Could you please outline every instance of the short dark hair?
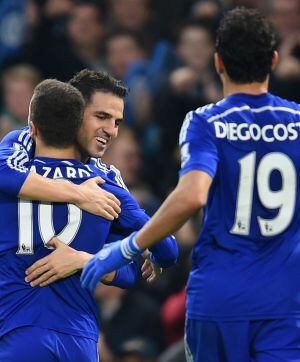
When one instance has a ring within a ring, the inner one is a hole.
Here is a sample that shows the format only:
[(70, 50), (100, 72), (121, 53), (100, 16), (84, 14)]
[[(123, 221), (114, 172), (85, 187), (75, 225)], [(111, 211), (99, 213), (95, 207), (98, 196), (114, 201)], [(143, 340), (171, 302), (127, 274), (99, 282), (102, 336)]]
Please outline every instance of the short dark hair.
[(220, 56), (224, 64), (226, 70), (231, 80), (237, 83), (242, 83), (263, 82), (271, 71), (273, 55), (276, 48), (277, 42), (275, 32), (270, 23), (256, 10), (240, 7), (230, 11), (221, 22), (217, 33), (216, 46), (216, 50)]
[(75, 88), (69, 84), (53, 79), (48, 79), (43, 81), (36, 86), (30, 106), (30, 120), (36, 125), (40, 132), (42, 140), (49, 146), (61, 148), (67, 147), (75, 143), (77, 134), (82, 122), (85, 103), (81, 93)]
[(94, 93), (97, 92), (111, 93), (116, 96), (123, 99), (128, 95), (128, 88), (123, 85), (122, 81), (117, 80), (105, 71), (96, 71), (85, 69), (77, 73), (68, 83), (78, 89), (81, 93), (87, 105), (91, 100), (91, 98)]

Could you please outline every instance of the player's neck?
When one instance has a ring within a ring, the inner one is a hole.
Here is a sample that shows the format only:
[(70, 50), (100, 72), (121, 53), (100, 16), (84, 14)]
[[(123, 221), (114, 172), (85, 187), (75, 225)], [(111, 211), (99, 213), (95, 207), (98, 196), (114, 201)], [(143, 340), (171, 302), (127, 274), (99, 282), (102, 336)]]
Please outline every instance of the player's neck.
[(49, 158), (66, 159), (78, 159), (78, 152), (74, 146), (69, 147), (65, 148), (56, 148), (37, 142), (36, 141), (35, 157), (45, 157)]
[(228, 79), (223, 79), (223, 87), (224, 97), (227, 97), (234, 94), (241, 93), (252, 95), (257, 95), (265, 93), (269, 92), (268, 91), (268, 86), (269, 80), (267, 79), (266, 81), (262, 82), (257, 82), (241, 84), (235, 83), (233, 82)]

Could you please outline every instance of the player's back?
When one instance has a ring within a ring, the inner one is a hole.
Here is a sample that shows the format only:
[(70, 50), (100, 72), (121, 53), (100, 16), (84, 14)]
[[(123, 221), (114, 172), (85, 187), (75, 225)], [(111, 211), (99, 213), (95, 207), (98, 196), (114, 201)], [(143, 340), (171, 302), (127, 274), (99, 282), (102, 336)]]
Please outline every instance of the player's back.
[[(209, 195), (203, 227), (193, 253), (193, 266), (188, 286), (188, 313), (191, 318), (201, 318), (219, 320), (261, 319), (277, 317), (287, 317), (300, 314), (300, 211), (299, 179), (300, 175), (300, 107), (296, 104), (267, 93), (259, 96), (242, 94), (232, 95), (217, 104), (202, 108), (190, 114), (181, 135), (182, 149), (186, 148), (183, 170), (196, 169), (208, 172), (214, 179)], [(209, 162), (197, 161), (197, 156), (202, 160), (205, 153)]]
[[(78, 273), (46, 287), (32, 287), (24, 281), (25, 271), (32, 263), (52, 252), (45, 246), (52, 236), (57, 235), (61, 241), (71, 245), (74, 249), (95, 253), (101, 249), (108, 234), (111, 222), (83, 211), (71, 204), (51, 204), (20, 200), (1, 193), (0, 198), (0, 211), (1, 215), (0, 224), (1, 231), (0, 257), (0, 335), (20, 326), (32, 325), (91, 338), (98, 340), (98, 311), (92, 295), (86, 290), (81, 287)], [(44, 158), (38, 158), (32, 161), (32, 170), (46, 177), (55, 178), (65, 178), (77, 184), (97, 175), (87, 166), (73, 160), (60, 160)]]

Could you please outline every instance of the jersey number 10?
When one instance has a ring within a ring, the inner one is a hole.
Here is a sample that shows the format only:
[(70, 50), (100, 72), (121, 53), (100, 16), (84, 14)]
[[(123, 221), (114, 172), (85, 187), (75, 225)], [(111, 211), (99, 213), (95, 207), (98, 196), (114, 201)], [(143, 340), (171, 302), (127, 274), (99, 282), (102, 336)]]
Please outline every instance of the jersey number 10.
[[(257, 188), (260, 201), (266, 209), (279, 209), (277, 216), (272, 219), (267, 219), (257, 216), (260, 231), (263, 236), (275, 236), (281, 233), (288, 227), (292, 220), (295, 211), (297, 175), (293, 162), (286, 154), (274, 152), (266, 155), (262, 158), (257, 167)], [(240, 174), (234, 225), (231, 230), (231, 233), (241, 235), (249, 235), (252, 211), (253, 193), (255, 177), (256, 152), (252, 152), (239, 160), (240, 168)], [(270, 179), (271, 173), (276, 170), (279, 171), (282, 179), (282, 186), (280, 190), (274, 191), (270, 189)]]
[[(56, 235), (53, 224), (53, 205), (50, 203), (40, 203), (38, 206), (38, 216), (39, 232), (46, 248), (47, 244), (55, 235), (63, 242), (68, 245), (72, 242), (76, 235), (81, 224), (82, 212), (78, 207), (72, 204), (67, 204), (68, 208), (68, 223), (60, 233)], [(19, 210), (19, 245), (17, 254), (34, 254), (33, 243), (33, 206), (31, 201), (24, 200), (20, 199), (18, 204)]]

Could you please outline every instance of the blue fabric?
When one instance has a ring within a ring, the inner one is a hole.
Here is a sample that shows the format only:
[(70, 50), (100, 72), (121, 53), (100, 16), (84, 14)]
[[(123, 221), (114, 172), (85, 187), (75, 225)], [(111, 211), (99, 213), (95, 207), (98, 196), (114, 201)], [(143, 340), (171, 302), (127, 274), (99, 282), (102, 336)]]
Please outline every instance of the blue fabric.
[[(139, 264), (137, 260), (133, 260), (130, 264), (124, 266), (116, 271), (114, 278), (111, 282), (105, 282), (103, 283), (108, 285), (115, 286), (116, 286), (123, 289), (127, 289), (133, 287), (137, 281), (137, 280), (140, 275), (140, 273)], [(121, 242), (120, 240), (118, 241), (111, 241), (110, 243), (106, 243), (103, 248), (104, 249), (108, 248), (111, 244), (112, 242), (120, 244)], [(119, 235), (118, 239), (121, 239)]]
[(142, 249), (136, 248), (134, 241), (136, 231), (128, 237), (122, 240), (121, 243), (116, 242), (111, 244), (107, 247), (99, 251), (87, 264), (84, 268), (81, 277), (81, 281), (82, 287), (88, 289), (92, 294), (100, 280), (104, 275), (109, 273), (115, 270), (119, 269), (127, 264), (137, 255), (142, 253), (144, 251)]
[(57, 332), (52, 330), (40, 328), (32, 326), (27, 326), (25, 327), (17, 328), (0, 339), (0, 361), (11, 362), (94, 362), (98, 362), (98, 355), (97, 342), (89, 338), (77, 337), (67, 334)]
[[(78, 184), (92, 177), (100, 176), (105, 179), (104, 189), (112, 193), (121, 201), (122, 210), (117, 222), (120, 229), (129, 232), (139, 229), (146, 219), (145, 214), (123, 184), (117, 170), (98, 167), (91, 162), (88, 166), (73, 160), (60, 160), (40, 157), (30, 161), (34, 148), (28, 128), (10, 133), (0, 145), (0, 158), (3, 154), (3, 162), (6, 166), (0, 169), (0, 227), (2, 231), (0, 235), (0, 336), (20, 326), (31, 325), (48, 328), (65, 333), (92, 338), (97, 341), (99, 329), (98, 320), (98, 310), (92, 294), (81, 287), (79, 272), (44, 288), (37, 287), (33, 288), (24, 281), (26, 269), (38, 260), (52, 252), (45, 245), (54, 234), (73, 248), (95, 254), (102, 248), (108, 236), (112, 223), (102, 218), (80, 210), (73, 205), (30, 202), (21, 201), (17, 199), (20, 185), (24, 182), (23, 169), (28, 173), (29, 169), (46, 177), (55, 178), (64, 178)], [(11, 158), (11, 165), (5, 157), (7, 150), (13, 155), (17, 151), (17, 156)], [(6, 186), (9, 182), (13, 185), (8, 193)], [(134, 281), (135, 276), (131, 275), (130, 282)], [(3, 179), (8, 180), (3, 184)]]
[[(28, 165), (30, 160), (34, 157), (35, 146), (30, 136), (30, 131), (27, 126), (19, 130), (13, 131), (6, 135), (0, 143), (0, 192), (6, 193), (13, 196), (17, 196), (29, 173)], [(105, 242), (115, 241), (127, 236), (133, 232), (139, 230), (149, 219), (149, 217), (129, 192), (126, 187), (118, 170), (113, 167), (108, 167), (102, 163), (100, 159), (91, 158), (88, 167), (96, 174), (102, 177), (107, 182), (102, 187), (122, 199), (122, 212), (118, 219), (114, 220), (111, 226), (110, 233)], [(173, 237), (166, 237), (156, 245), (150, 248), (155, 259), (156, 264), (162, 267), (172, 266), (178, 258), (178, 249), (176, 241)]]
[[(97, 341), (99, 332), (98, 309), (92, 294), (80, 286), (80, 272), (43, 288), (39, 287), (32, 288), (25, 280), (25, 270), (36, 261), (52, 252), (45, 245), (55, 233), (61, 240), (77, 250), (81, 250), (94, 254), (103, 247), (104, 242), (110, 230), (111, 222), (102, 218), (80, 210), (73, 205), (59, 204), (41, 204), (37, 202), (26, 202), (0, 192), (0, 227), (3, 231), (0, 236), (0, 336), (17, 327), (28, 325), (51, 329), (65, 333), (92, 338)], [(30, 168), (51, 178), (56, 174), (75, 183), (80, 183), (98, 174), (88, 170), (85, 165), (73, 160), (60, 160), (41, 157), (33, 160)]]
[(219, 321), (270, 319), (300, 317), (300, 212), (300, 160), (299, 156), (300, 142), (300, 105), (266, 93), (260, 95), (234, 94), (217, 103), (200, 108), (188, 114), (181, 130), (180, 139), (182, 159), (181, 177), (194, 170), (201, 170), (211, 176), (213, 181), (208, 197), (202, 229), (193, 249), (192, 266), (187, 286), (187, 313), (189, 318)]
[(178, 246), (176, 240), (174, 236), (169, 236), (158, 243), (154, 245), (149, 248), (150, 252), (149, 256), (151, 261), (158, 266), (162, 268), (168, 268), (178, 261), (177, 260), (179, 251), (178, 250)]
[(32, 146), (33, 142), (30, 138), (30, 133), (28, 127), (24, 129), (11, 132), (4, 137), (0, 143), (0, 191), (5, 192), (11, 195), (18, 195), (21, 188), (29, 173), (28, 164), (30, 158), (33, 158), (34, 151)]
[(107, 283), (108, 285), (115, 286), (125, 289), (128, 289), (133, 287), (137, 281), (137, 279), (140, 273), (139, 265), (137, 261), (133, 260), (130, 264), (126, 265), (120, 269), (117, 270), (114, 278), (111, 282)]
[(300, 361), (300, 319), (261, 320), (257, 321), (233, 322), (216, 322), (187, 319), (186, 324), (186, 333), (185, 337), (187, 361), (202, 362), (280, 362), (293, 362)]

